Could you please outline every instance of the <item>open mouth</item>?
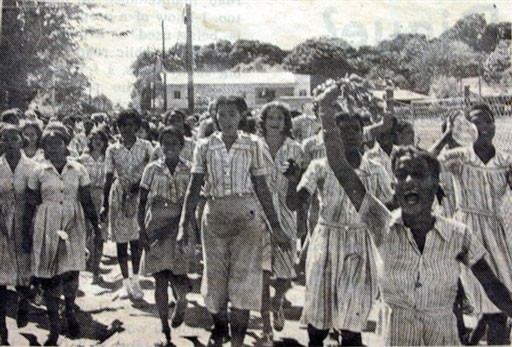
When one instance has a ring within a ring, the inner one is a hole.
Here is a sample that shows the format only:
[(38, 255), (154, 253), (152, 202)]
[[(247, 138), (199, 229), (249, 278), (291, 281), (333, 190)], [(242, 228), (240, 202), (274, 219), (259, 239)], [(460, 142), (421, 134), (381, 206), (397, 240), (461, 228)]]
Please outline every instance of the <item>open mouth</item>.
[(411, 206), (417, 204), (419, 200), (419, 194), (414, 190), (408, 190), (403, 193), (403, 199), (407, 205)]

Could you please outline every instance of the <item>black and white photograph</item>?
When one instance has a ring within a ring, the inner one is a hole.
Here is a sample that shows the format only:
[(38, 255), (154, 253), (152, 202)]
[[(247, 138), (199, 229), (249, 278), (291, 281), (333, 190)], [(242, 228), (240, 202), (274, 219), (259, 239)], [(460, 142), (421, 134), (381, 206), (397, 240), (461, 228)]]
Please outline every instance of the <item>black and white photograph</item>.
[(0, 346), (78, 346), (275, 347), (512, 345), (512, 1), (452, 0), (0, 0)]

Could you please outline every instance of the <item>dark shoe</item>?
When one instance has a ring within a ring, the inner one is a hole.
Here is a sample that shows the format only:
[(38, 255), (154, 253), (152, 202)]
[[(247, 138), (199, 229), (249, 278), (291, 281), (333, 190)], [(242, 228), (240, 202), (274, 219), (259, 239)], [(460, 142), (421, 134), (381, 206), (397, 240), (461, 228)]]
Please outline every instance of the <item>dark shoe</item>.
[(187, 299), (183, 299), (177, 301), (176, 305), (172, 314), (171, 320), (171, 324), (172, 328), (176, 328), (182, 325), (183, 321), (184, 323), (185, 314), (188, 303)]
[(10, 345), (8, 341), (8, 332), (6, 328), (4, 330), (3, 328), (1, 332), (0, 333), (0, 344), (3, 346), (8, 346)]
[(226, 325), (225, 329), (221, 330), (216, 330), (215, 327), (212, 331), (212, 332), (208, 341), (207, 347), (222, 347), (223, 344), (228, 342), (230, 339), (229, 333), (229, 329)]
[(47, 340), (45, 341), (44, 346), (57, 346), (57, 342), (59, 337), (59, 333), (55, 331), (50, 331), (50, 333)]
[(25, 327), (28, 323), (28, 303), (26, 300), (22, 300), (18, 302), (17, 319), (16, 317), (17, 327), (20, 328)]
[(275, 330), (279, 332), (283, 330), (285, 323), (285, 318), (282, 305), (281, 307), (280, 305), (276, 310), (273, 311), (273, 326)]
[(91, 283), (95, 285), (99, 285), (104, 283), (104, 282), (103, 278), (99, 275), (95, 275), (94, 274), (93, 279)]
[(68, 332), (70, 337), (72, 338), (76, 338), (80, 336), (80, 325), (76, 317), (75, 311), (71, 311), (66, 311), (66, 318), (68, 326)]

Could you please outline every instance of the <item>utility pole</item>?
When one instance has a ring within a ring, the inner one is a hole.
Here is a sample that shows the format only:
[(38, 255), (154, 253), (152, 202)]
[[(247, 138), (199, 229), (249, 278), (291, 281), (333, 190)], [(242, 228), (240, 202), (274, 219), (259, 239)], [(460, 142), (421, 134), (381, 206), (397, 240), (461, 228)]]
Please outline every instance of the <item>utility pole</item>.
[(186, 31), (186, 67), (188, 75), (188, 109), (190, 115), (194, 112), (194, 95), (193, 72), (193, 57), (192, 34), (192, 22), (191, 5), (186, 3), (186, 13), (185, 17)]
[(2, 41), (2, 21), (3, 5), (3, 0), (0, 0), (0, 45)]
[(163, 19), (161, 23), (162, 27), (162, 65), (161, 63), (163, 74), (163, 94), (164, 92), (163, 99), (163, 111), (165, 112), (167, 109), (167, 91), (166, 74), (166, 70), (164, 66), (165, 58), (165, 37), (164, 22)]

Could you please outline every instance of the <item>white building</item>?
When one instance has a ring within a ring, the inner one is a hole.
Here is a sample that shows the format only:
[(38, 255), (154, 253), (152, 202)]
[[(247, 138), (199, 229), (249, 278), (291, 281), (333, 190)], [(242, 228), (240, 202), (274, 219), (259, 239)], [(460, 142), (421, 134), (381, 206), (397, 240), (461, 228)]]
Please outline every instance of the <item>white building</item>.
[[(209, 101), (220, 95), (238, 95), (244, 97), (249, 107), (256, 107), (272, 100), (278, 99), (283, 96), (295, 97), (304, 96), (310, 96), (311, 89), (310, 80), (310, 75), (295, 74), (291, 72), (228, 72), (216, 72), (208, 73), (200, 72), (194, 73), (194, 83), (195, 105), (198, 109), (205, 108)], [(188, 108), (187, 84), (188, 80), (187, 73), (167, 73), (167, 92), (168, 108)]]

